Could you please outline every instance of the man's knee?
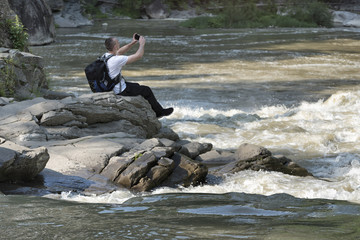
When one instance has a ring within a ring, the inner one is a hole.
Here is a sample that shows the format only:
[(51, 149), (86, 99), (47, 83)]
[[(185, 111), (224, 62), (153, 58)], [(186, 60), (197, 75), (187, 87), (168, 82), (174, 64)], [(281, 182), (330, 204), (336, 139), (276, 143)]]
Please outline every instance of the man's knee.
[(143, 96), (146, 97), (151, 96), (152, 94), (152, 89), (151, 91), (150, 87), (142, 85), (141, 84), (142, 91), (141, 91)]

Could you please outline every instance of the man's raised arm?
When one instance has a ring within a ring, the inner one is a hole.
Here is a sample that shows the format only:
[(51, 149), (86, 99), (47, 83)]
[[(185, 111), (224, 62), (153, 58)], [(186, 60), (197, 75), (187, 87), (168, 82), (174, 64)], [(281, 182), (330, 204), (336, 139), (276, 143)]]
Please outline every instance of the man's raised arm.
[(128, 59), (127, 64), (132, 63), (142, 58), (144, 54), (144, 49), (146, 40), (145, 39), (143, 36), (140, 36), (139, 43), (139, 47), (136, 53), (134, 54), (129, 56)]
[(132, 48), (132, 46), (136, 44), (138, 42), (135, 38), (135, 34), (137, 33), (134, 33), (132, 41), (128, 44), (125, 45), (119, 49), (116, 53), (116, 55), (123, 55)]

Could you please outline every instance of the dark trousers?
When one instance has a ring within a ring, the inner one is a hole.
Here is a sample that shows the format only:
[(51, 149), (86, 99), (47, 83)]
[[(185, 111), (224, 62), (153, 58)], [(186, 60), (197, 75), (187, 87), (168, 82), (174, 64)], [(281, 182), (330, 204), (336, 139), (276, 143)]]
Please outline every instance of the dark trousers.
[(139, 85), (138, 83), (126, 82), (126, 87), (124, 91), (119, 94), (119, 95), (126, 96), (136, 96), (140, 95), (146, 99), (150, 104), (157, 116), (161, 114), (163, 110), (163, 108), (156, 99), (151, 89), (147, 86)]

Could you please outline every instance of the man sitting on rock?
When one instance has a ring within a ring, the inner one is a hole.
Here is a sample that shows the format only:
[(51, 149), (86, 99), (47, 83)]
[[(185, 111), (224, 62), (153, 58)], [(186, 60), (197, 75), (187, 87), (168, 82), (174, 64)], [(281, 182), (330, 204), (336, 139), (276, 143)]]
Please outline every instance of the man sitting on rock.
[[(121, 72), (122, 67), (128, 64), (135, 62), (143, 57), (145, 44), (146, 40), (143, 36), (139, 36), (139, 40), (134, 39), (136, 34), (134, 34), (131, 43), (120, 47), (119, 40), (113, 37), (105, 39), (105, 46), (108, 51), (104, 56), (114, 55), (107, 62), (109, 72), (109, 76), (113, 79), (118, 76)], [(136, 96), (140, 95), (144, 97), (150, 104), (155, 113), (158, 118), (170, 115), (173, 111), (173, 108), (168, 108), (164, 109), (159, 103), (156, 99), (150, 87), (141, 85), (134, 83), (125, 81), (123, 77), (121, 77), (120, 81), (113, 89), (114, 93), (119, 95), (126, 96)], [(139, 46), (138, 50), (133, 54), (128, 56), (122, 55), (125, 53), (137, 42), (139, 42)]]

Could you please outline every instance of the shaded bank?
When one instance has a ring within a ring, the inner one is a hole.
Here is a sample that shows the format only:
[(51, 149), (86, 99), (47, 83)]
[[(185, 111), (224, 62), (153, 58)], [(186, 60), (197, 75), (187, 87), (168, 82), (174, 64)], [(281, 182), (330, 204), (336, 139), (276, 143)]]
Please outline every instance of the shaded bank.
[(226, 1), (224, 7), (215, 12), (216, 16), (194, 18), (189, 20), (181, 25), (186, 27), (203, 28), (253, 28), (276, 27), (332, 27), (332, 15), (328, 7), (325, 3), (318, 1), (302, 1), (300, 4), (294, 1), (290, 1), (280, 4), (275, 1), (269, 1), (265, 4), (259, 1)]

